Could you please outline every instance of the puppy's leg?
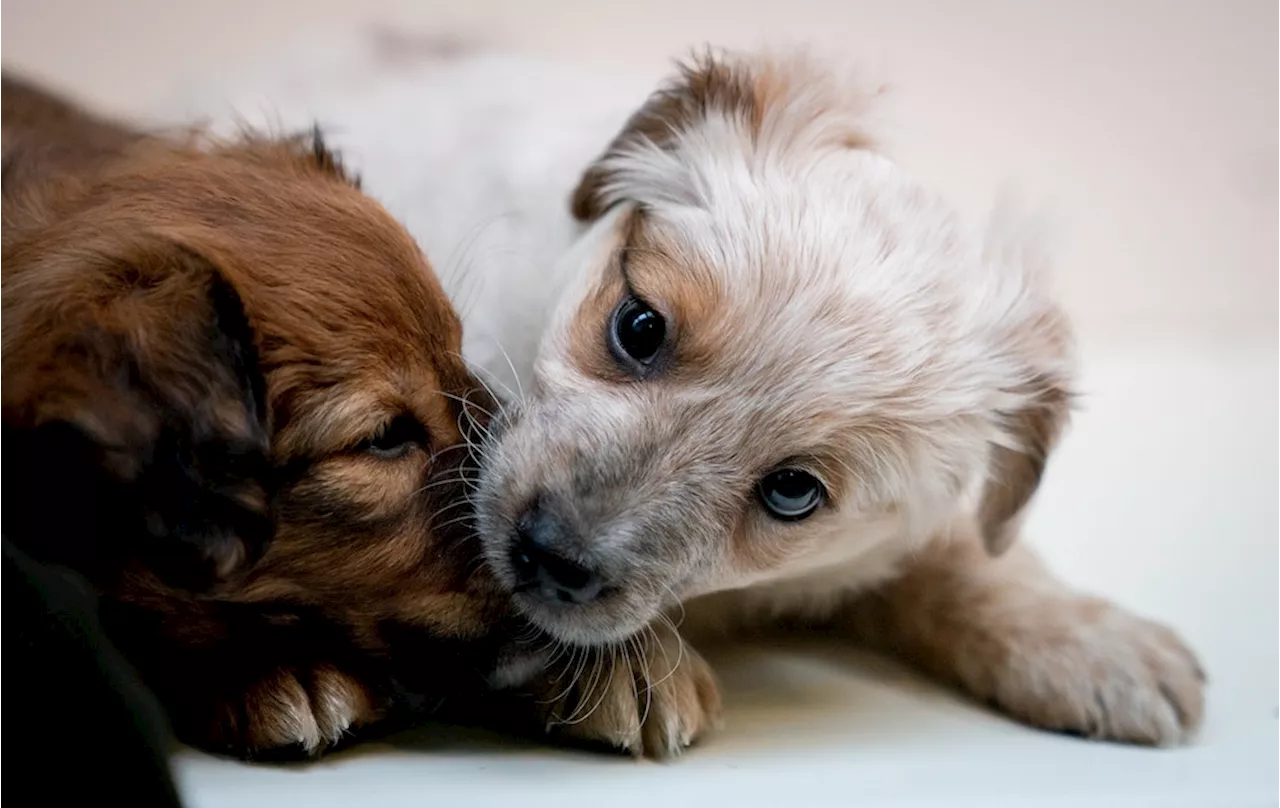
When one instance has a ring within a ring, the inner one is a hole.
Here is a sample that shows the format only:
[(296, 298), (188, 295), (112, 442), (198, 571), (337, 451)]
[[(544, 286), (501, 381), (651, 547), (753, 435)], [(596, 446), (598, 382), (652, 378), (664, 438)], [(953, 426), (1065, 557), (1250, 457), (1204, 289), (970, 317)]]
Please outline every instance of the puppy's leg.
[(1029, 724), (1098, 739), (1167, 746), (1185, 740), (1198, 726), (1202, 717), (1204, 676), (1195, 656), (1171, 629), (1134, 615), (1106, 601), (1073, 593), (1048, 573), (1030, 551), (1016, 546), (999, 559), (987, 556), (977, 538), (937, 542), (913, 560), (903, 576), (853, 603), (842, 616), (861, 638), (880, 648), (903, 656), (939, 678), (957, 684), (972, 695)]
[(717, 681), (708, 663), (664, 620), (621, 645), (600, 649), (581, 649), (561, 654), (532, 687), (538, 706), (537, 711), (549, 733), (574, 741), (606, 745), (638, 756), (665, 759), (678, 755), (721, 722), (722, 705)]
[(257, 759), (284, 759), (315, 756), (339, 744), (352, 733), (379, 720), (384, 712), (374, 694), (357, 678), (332, 665), (318, 664), (310, 668), (281, 668), (266, 674), (241, 694), (229, 694), (218, 704), (206, 736), (196, 735), (205, 745), (243, 757)]
[(203, 749), (242, 758), (283, 760), (314, 756), (336, 745), (361, 728), (382, 720), (391, 701), (390, 676), (379, 655), (369, 653), (353, 627), (304, 606), (285, 603), (237, 603), (197, 597), (149, 584), (104, 601), (104, 621), (109, 632), (165, 706), (179, 740)]

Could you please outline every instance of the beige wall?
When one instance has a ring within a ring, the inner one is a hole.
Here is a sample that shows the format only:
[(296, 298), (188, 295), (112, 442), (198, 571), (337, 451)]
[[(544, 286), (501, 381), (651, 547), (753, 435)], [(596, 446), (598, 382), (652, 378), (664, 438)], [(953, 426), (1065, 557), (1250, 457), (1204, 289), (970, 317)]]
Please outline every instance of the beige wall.
[(646, 2), (465, 0), (216, 0), (9, 0), (4, 6), (3, 57), (7, 67), (21, 67), (118, 110), (144, 110), (189, 71), (214, 69), (262, 56), (285, 38), (371, 20), (470, 32), (567, 57), (659, 68), (667, 58), (703, 41), (734, 45), (802, 42), (852, 55), (896, 87), (889, 133), (893, 151), (968, 207), (978, 211), (1001, 186), (1015, 188), (1021, 198), (1048, 206), (1063, 232), (1059, 277), (1063, 294), (1087, 328), (1110, 333), (1194, 326), (1213, 331), (1246, 329), (1277, 333), (1277, 8), (1274, 2), (1160, 0), (847, 2), (804, 0), (766, 4), (725, 0), (650, 0)]

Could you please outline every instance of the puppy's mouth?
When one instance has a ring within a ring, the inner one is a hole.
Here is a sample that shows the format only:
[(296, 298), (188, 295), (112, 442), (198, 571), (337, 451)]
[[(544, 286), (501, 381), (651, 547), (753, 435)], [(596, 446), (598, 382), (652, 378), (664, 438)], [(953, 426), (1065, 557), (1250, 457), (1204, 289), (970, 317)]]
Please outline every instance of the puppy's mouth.
[(549, 596), (541, 585), (529, 587), (517, 586), (512, 592), (512, 600), (518, 610), (528, 621), (556, 639), (576, 646), (591, 647), (607, 646), (623, 642), (640, 631), (658, 614), (658, 610), (639, 612), (631, 605), (629, 594), (621, 588), (604, 589), (595, 599), (585, 602), (565, 602), (558, 593)]

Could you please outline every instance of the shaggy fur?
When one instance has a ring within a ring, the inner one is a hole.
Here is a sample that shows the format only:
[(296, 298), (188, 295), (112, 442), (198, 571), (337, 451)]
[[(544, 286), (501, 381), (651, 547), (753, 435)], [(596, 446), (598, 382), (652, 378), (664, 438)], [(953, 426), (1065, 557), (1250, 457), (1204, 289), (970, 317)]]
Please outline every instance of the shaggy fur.
[[(267, 107), (285, 118), (315, 115), (339, 128), (344, 148), (364, 171), (369, 186), (435, 254), (455, 256), (446, 274), (468, 322), (471, 355), (512, 389), (516, 402), (491, 426), (477, 506), (488, 560), (524, 615), (569, 646), (594, 649), (575, 657), (578, 688), (549, 709), (570, 733), (660, 755), (678, 751), (716, 723), (718, 702), (710, 669), (675, 633), (664, 615), (683, 601), (686, 629), (732, 629), (782, 620), (827, 628), (902, 656), (1029, 724), (1098, 738), (1153, 744), (1180, 743), (1200, 724), (1203, 678), (1194, 656), (1171, 631), (1062, 586), (1017, 544), (1018, 525), (1068, 417), (1074, 373), (1072, 333), (1047, 291), (1044, 256), (1007, 221), (975, 228), (876, 149), (865, 128), (873, 93), (804, 55), (712, 54), (691, 61), (645, 102), (593, 78), (511, 57), (483, 54), (388, 65), (370, 43), (346, 44), (231, 102), (241, 110)], [(522, 582), (520, 537), (537, 529), (554, 556), (593, 576), (591, 592), (575, 602)], [(639, 370), (610, 347), (614, 316), (629, 295), (661, 314), (667, 333), (653, 364)], [(757, 492), (765, 474), (797, 468), (822, 482), (823, 504), (801, 522), (771, 518)], [(653, 666), (664, 650), (683, 664)]]
[(482, 692), (496, 661), (509, 603), (479, 563), (466, 496), (465, 401), (490, 406), (461, 360), (460, 323), (426, 261), (408, 234), (358, 188), (317, 135), (293, 139), (155, 138), (91, 116), (38, 88), (4, 77), (3, 398), (6, 536), (38, 560), (73, 567), (89, 576), (103, 597), (103, 624), (168, 709), (180, 738), (203, 747), (243, 755), (319, 751), (381, 716), (402, 690), (437, 700)]

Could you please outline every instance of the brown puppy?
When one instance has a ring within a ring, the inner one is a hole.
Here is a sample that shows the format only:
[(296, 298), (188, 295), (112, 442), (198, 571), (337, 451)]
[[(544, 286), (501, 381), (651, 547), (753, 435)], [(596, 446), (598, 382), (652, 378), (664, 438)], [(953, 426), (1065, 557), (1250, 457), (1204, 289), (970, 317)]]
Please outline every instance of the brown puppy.
[(507, 606), (476, 557), (466, 499), (465, 401), (490, 406), (460, 358), (460, 323), (421, 253), (404, 230), (360, 190), (318, 138), (244, 138), (232, 144), (152, 137), (95, 117), (7, 76), (3, 85), (3, 398), (6, 534), (35, 557), (81, 569), (103, 594), (104, 625), (168, 708), (180, 738), (201, 746), (248, 756), (296, 746), (311, 754), (381, 716), (400, 687), (433, 698), (479, 690), (492, 670)]

